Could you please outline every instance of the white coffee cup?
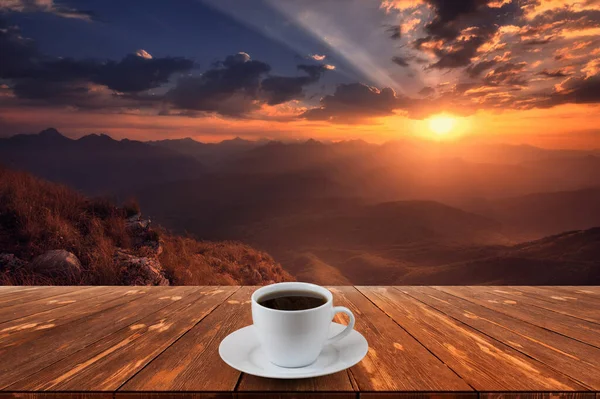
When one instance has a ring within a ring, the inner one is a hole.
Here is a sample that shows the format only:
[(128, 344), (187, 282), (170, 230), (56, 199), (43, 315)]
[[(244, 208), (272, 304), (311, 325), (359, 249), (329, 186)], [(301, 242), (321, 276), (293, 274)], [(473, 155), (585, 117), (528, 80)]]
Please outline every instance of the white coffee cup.
[[(317, 359), (324, 346), (340, 340), (349, 334), (354, 327), (355, 317), (347, 307), (333, 306), (333, 297), (330, 291), (320, 286), (308, 283), (292, 282), (274, 284), (260, 288), (254, 292), (251, 298), (252, 315), (254, 327), (262, 350), (273, 364), (283, 367), (301, 367), (309, 365)], [(320, 296), (326, 299), (326, 303), (315, 308), (291, 311), (273, 309), (263, 306), (258, 302), (265, 297), (272, 297), (273, 294), (291, 292), (306, 292), (307, 296)], [(327, 339), (328, 332), (333, 318), (338, 313), (345, 313), (349, 318), (349, 323), (343, 331), (331, 338)]]

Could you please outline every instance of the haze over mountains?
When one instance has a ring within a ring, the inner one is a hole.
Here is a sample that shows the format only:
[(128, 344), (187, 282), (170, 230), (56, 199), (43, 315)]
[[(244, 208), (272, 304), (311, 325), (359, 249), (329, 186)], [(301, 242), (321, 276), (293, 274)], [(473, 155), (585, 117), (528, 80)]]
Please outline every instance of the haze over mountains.
[[(292, 143), (235, 139), (217, 143), (200, 143), (190, 139), (143, 142), (127, 140), (116, 141), (105, 135), (89, 135), (77, 140), (68, 139), (52, 128), (35, 135), (20, 135), (0, 140), (1, 163), (11, 168), (25, 170), (49, 180), (68, 184), (90, 195), (110, 195), (118, 198), (137, 197), (145, 211), (158, 223), (177, 232), (188, 232), (200, 239), (237, 239), (267, 251), (298, 279), (330, 284), (474, 284), (478, 283), (517, 284), (591, 284), (600, 282), (600, 237), (596, 228), (600, 223), (600, 151), (549, 150), (528, 146), (400, 141), (377, 145), (359, 141), (324, 143), (312, 140)], [(592, 229), (571, 234), (566, 231)]]

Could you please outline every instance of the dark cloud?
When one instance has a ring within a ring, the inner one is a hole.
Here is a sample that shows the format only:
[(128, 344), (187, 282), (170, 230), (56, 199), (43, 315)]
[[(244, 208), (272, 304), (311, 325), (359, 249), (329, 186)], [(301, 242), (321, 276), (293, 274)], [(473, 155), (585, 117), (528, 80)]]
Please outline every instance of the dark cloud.
[(261, 89), (268, 104), (273, 105), (279, 104), (302, 97), (304, 87), (312, 83), (316, 83), (327, 69), (324, 65), (298, 65), (297, 68), (307, 74), (308, 76), (293, 77), (275, 76), (268, 77), (263, 80), (261, 84)]
[(425, 97), (431, 96), (435, 94), (435, 89), (431, 88), (433, 87), (425, 86), (420, 90), (418, 94)]
[(399, 26), (388, 26), (386, 29), (386, 31), (389, 35), (390, 38), (394, 40), (398, 40), (401, 39), (402, 34), (401, 33), (401, 27)]
[(413, 44), (416, 49), (432, 51), (438, 58), (437, 62), (432, 63), (429, 68), (443, 69), (463, 67), (471, 64), (471, 60), (475, 57), (479, 48), (491, 39), (502, 25), (513, 23), (523, 12), (517, 0), (513, 0), (498, 7), (490, 6), (491, 0), (467, 0), (461, 1), (425, 0), (433, 8), (434, 14), (433, 20), (424, 26), (428, 36), (417, 39)]
[(426, 31), (434, 37), (452, 40), (458, 37), (461, 31), (464, 27), (461, 18), (465, 16), (474, 15), (487, 5), (488, 0), (464, 0), (458, 1), (436, 0), (426, 0), (434, 9), (435, 15), (432, 21), (425, 26)]
[(402, 67), (408, 67), (409, 65), (408, 61), (404, 57), (400, 56), (395, 56), (390, 60), (396, 64)]
[(516, 63), (510, 62), (506, 62), (487, 73), (483, 81), (485, 84), (495, 86), (500, 85), (523, 86), (527, 85), (527, 82), (524, 78), (521, 73), (526, 67), (528, 63), (522, 62)]
[(94, 16), (93, 12), (74, 9), (61, 4), (57, 4), (52, 0), (2, 0), (0, 3), (0, 11), (31, 13), (43, 12), (49, 13), (66, 18), (72, 18), (86, 20), (91, 20)]
[(546, 69), (545, 69), (535, 74), (537, 75), (546, 76), (544, 77), (551, 78), (559, 78), (566, 77), (570, 75), (567, 71), (563, 69), (559, 69), (552, 71), (550, 71)]
[(555, 39), (552, 37), (547, 37), (549, 38), (539, 39), (533, 39), (523, 42), (523, 45), (528, 46), (533, 46), (544, 45), (550, 43), (550, 42)]
[(580, 77), (570, 77), (560, 84), (559, 89), (541, 101), (537, 106), (546, 107), (550, 107), (561, 104), (570, 103), (585, 104), (600, 103), (600, 73), (586, 78)]
[(478, 48), (486, 42), (487, 38), (484, 36), (472, 36), (471, 38), (457, 41), (453, 44), (453, 47), (449, 50), (443, 47), (434, 51), (439, 58), (438, 61), (430, 65), (428, 68), (435, 68), (439, 69), (463, 67), (468, 65), (471, 63), (471, 59), (476, 55)]
[(327, 95), (322, 98), (319, 107), (307, 110), (302, 116), (307, 119), (314, 120), (328, 120), (336, 122), (351, 122), (366, 118), (381, 116), (391, 115), (395, 109), (402, 108), (408, 104), (407, 99), (397, 96), (393, 89), (389, 88), (379, 89), (359, 83), (339, 85), (333, 95)]
[(474, 78), (478, 77), (485, 71), (493, 67), (498, 64), (497, 60), (492, 59), (492, 60), (483, 61), (476, 64), (473, 64), (469, 66), (466, 70), (467, 73), (469, 77)]
[(10, 26), (0, 17), (0, 52), (2, 59), (0, 63), (0, 78), (7, 79), (11, 79), (26, 76), (35, 66), (36, 58), (38, 55), (38, 50), (34, 43), (30, 40), (23, 38), (20, 31), (17, 27)]
[(91, 80), (96, 83), (104, 85), (114, 90), (121, 92), (136, 92), (155, 88), (168, 82), (171, 75), (178, 72), (184, 72), (190, 70), (194, 65), (193, 61), (183, 58), (145, 58), (141, 56), (130, 54), (119, 62), (111, 61), (106, 62), (97, 66), (97, 73), (91, 76)]
[(226, 115), (239, 116), (258, 108), (262, 104), (275, 105), (302, 97), (304, 87), (317, 82), (328, 68), (326, 65), (298, 65), (297, 68), (306, 75), (293, 77), (279, 76), (267, 76), (271, 69), (269, 65), (260, 61), (254, 61), (245, 53), (241, 53), (235, 56), (230, 56), (218, 66), (207, 71), (201, 76), (184, 78), (179, 80), (175, 88), (168, 92), (166, 98), (175, 108), (207, 112), (215, 112)]
[(51, 57), (41, 53), (32, 41), (22, 37), (19, 30), (0, 21), (0, 51), (2, 58), (0, 65), (0, 78), (8, 80), (9, 84), (17, 98), (33, 100), (46, 100), (53, 104), (64, 104), (76, 106), (86, 106), (86, 96), (96, 96), (90, 89), (93, 84), (104, 86), (117, 92), (132, 93), (143, 91), (158, 87), (168, 82), (171, 74), (190, 70), (193, 66), (193, 61), (183, 58), (153, 58), (145, 50), (138, 50), (138, 55), (132, 53), (120, 61), (81, 60)]

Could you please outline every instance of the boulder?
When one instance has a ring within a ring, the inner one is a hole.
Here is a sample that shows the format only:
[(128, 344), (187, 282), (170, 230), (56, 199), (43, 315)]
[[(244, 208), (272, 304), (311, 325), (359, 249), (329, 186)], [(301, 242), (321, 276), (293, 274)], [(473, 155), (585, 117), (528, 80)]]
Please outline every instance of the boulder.
[(118, 250), (115, 256), (115, 261), (120, 269), (120, 279), (122, 284), (127, 285), (153, 285), (166, 286), (170, 285), (169, 280), (163, 275), (162, 268), (158, 259), (151, 257), (140, 257), (129, 254), (122, 250)]
[(41, 275), (59, 279), (56, 281), (76, 282), (80, 280), (82, 271), (82, 266), (77, 256), (70, 252), (62, 249), (57, 250), (50, 250), (34, 258), (30, 265), (31, 270)]

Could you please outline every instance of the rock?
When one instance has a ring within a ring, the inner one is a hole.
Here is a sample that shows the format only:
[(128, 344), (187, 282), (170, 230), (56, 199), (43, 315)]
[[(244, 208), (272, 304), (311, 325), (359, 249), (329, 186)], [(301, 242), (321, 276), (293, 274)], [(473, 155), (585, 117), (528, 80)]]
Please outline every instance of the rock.
[(82, 267), (78, 258), (72, 253), (61, 248), (60, 250), (51, 250), (34, 258), (30, 265), (31, 270), (37, 273), (49, 277), (58, 278), (67, 282), (78, 282), (81, 277)]
[(26, 266), (27, 262), (24, 261), (18, 258), (13, 254), (5, 253), (0, 253), (0, 271), (13, 271), (17, 270)]
[(126, 228), (130, 230), (132, 233), (136, 233), (143, 232), (149, 229), (151, 222), (149, 219), (147, 220), (138, 220), (130, 221), (128, 220), (126, 224)]
[(129, 254), (122, 250), (118, 250), (115, 256), (115, 262), (120, 266), (120, 276), (121, 282), (125, 285), (153, 285), (166, 286), (170, 285), (169, 280), (165, 278), (159, 260), (153, 257), (140, 257)]
[(127, 222), (129, 223), (133, 223), (137, 221), (141, 220), (141, 213), (136, 213), (136, 214), (131, 216), (127, 218)]

